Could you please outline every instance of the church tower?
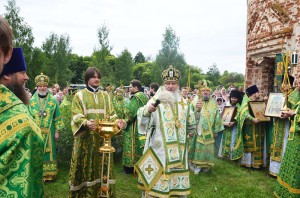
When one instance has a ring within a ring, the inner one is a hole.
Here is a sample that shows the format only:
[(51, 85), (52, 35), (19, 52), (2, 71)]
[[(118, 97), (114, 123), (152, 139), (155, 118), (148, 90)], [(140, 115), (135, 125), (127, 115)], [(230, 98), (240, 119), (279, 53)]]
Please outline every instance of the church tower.
[[(295, 53), (300, 54), (300, 0), (248, 0), (247, 5), (248, 9), (247, 13), (246, 60), (245, 85), (246, 88), (254, 84), (258, 86), (260, 90), (264, 95), (274, 91), (276, 85), (281, 74), (282, 76), (283, 69), (281, 68), (280, 61), (282, 61), (282, 54), (290, 54)], [(299, 76), (300, 72), (300, 64), (292, 64), (291, 69), (292, 75), (297, 79), (295, 76)]]

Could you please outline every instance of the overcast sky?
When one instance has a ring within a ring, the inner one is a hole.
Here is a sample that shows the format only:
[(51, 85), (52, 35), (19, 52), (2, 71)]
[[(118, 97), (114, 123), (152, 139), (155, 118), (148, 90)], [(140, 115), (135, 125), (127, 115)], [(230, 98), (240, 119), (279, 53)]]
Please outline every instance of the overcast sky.
[[(16, 4), (20, 9), (20, 15), (32, 28), (33, 34), (35, 38), (35, 46), (40, 47), (51, 32), (61, 35), (70, 35), (72, 52), (77, 54), (90, 56), (96, 46), (98, 47), (97, 29), (104, 23), (109, 29), (109, 39), (110, 43), (113, 47), (112, 53), (117, 56), (126, 48), (131, 52), (133, 57), (140, 51), (146, 56), (150, 56), (154, 59), (161, 47), (161, 43), (166, 27), (171, 26), (180, 40), (180, 51), (184, 54), (187, 63), (201, 68), (205, 73), (208, 67), (215, 62), (222, 73), (225, 70), (233, 72), (245, 73), (246, 53), (246, 33), (247, 1), (243, 0), (210, 0), (206, 1), (202, 0), (146, 0), (16, 0)], [(3, 5), (8, 5), (6, 0), (0, 0), (0, 14), (7, 12)]]

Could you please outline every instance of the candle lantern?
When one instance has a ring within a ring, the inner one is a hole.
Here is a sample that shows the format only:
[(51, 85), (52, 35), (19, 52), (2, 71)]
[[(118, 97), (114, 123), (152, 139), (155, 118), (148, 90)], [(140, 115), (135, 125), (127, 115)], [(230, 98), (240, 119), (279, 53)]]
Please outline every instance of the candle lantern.
[(115, 152), (115, 148), (111, 145), (111, 138), (117, 134), (121, 131), (119, 127), (118, 126), (118, 120), (114, 121), (104, 120), (99, 120), (99, 124), (98, 127), (96, 131), (100, 136), (104, 138), (104, 145), (99, 148), (99, 152), (102, 154), (101, 173), (101, 189), (100, 196), (103, 197), (109, 198), (110, 196), (110, 192), (109, 194), (110, 188), (110, 184), (115, 184), (115, 180), (110, 178), (110, 173), (112, 172), (111, 167), (113, 167), (111, 163), (111, 155)]
[(291, 64), (295, 65), (298, 64), (298, 55), (296, 51), (294, 51), (291, 56)]

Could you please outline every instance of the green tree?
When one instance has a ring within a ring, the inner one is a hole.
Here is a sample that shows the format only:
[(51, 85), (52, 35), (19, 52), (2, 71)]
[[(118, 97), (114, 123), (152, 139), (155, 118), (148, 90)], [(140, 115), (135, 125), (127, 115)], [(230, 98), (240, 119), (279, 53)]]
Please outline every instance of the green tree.
[(141, 80), (141, 77), (144, 71), (146, 71), (147, 65), (149, 63), (139, 63), (135, 65), (132, 68), (132, 75), (133, 79)]
[(115, 81), (115, 77), (113, 72), (116, 59), (117, 58), (113, 55), (107, 54), (104, 52), (106, 50), (100, 50), (98, 51), (94, 51), (92, 56), (91, 59), (90, 65), (95, 67), (99, 69), (101, 73), (101, 83), (105, 88), (105, 85), (113, 83)]
[(73, 76), (73, 72), (69, 69), (71, 60), (71, 55), (70, 40), (68, 35), (63, 36), (65, 35), (58, 36), (57, 34), (51, 33), (50, 35), (43, 44), (42, 47), (43, 52), (44, 52), (47, 59), (46, 65), (47, 66), (42, 69), (44, 70), (46, 75), (48, 75), (52, 84), (57, 83), (62, 86), (66, 86), (68, 81), (69, 83)]
[(102, 50), (105, 49), (110, 53), (112, 49), (112, 45), (111, 47), (108, 37), (109, 35), (109, 30), (107, 26), (104, 24), (102, 24), (98, 29), (97, 36), (98, 34), (98, 40), (100, 45), (100, 49)]
[(213, 86), (217, 86), (219, 85), (219, 81), (221, 74), (220, 76), (220, 72), (215, 62), (213, 65), (212, 65), (208, 68), (208, 72), (206, 74), (206, 79), (212, 82), (213, 84)]
[(238, 84), (239, 85), (243, 85), (244, 81), (244, 75), (236, 72), (229, 72), (226, 70), (225, 70), (222, 76), (221, 76), (219, 81), (223, 86), (228, 87), (230, 83)]
[(187, 71), (186, 62), (184, 58), (184, 56), (179, 50), (179, 39), (176, 35), (175, 31), (169, 26), (170, 27), (167, 27), (164, 34), (163, 33), (162, 49), (161, 49), (156, 57), (156, 63), (159, 67), (160, 71), (160, 73), (166, 68), (171, 65), (172, 65), (180, 71), (182, 76), (180, 83), (181, 84), (186, 84), (186, 82), (183, 82), (183, 79), (186, 79)]
[(27, 73), (30, 78), (27, 86), (32, 90), (36, 87), (35, 80), (34, 80), (37, 75), (41, 75), (39, 74), (44, 71), (42, 68), (46, 68), (46, 65), (47, 59), (45, 55), (40, 48), (36, 47), (35, 47), (32, 52), (32, 60), (29, 68), (28, 64), (27, 67)]
[(84, 80), (84, 74), (89, 65), (91, 58), (89, 57), (78, 56), (77, 54), (72, 54), (71, 57), (69, 69), (74, 72), (74, 74), (73, 78), (72, 78), (70, 83), (76, 83), (78, 84), (85, 83)]
[(120, 79), (122, 80), (124, 85), (125, 85), (129, 84), (132, 79), (131, 72), (133, 65), (134, 65), (131, 53), (126, 49), (121, 53), (121, 55), (120, 56), (116, 58), (116, 61), (114, 70), (114, 74), (116, 81), (115, 81), (118, 87), (119, 85), (118, 79), (119, 81)]
[[(8, 21), (12, 28), (14, 37), (13, 44), (16, 47), (21, 47), (23, 50), (27, 66), (27, 71), (28, 75), (32, 78), (33, 77), (35, 77), (31, 75), (39, 68), (33, 67), (33, 65), (32, 64), (35, 51), (33, 45), (34, 41), (34, 37), (32, 32), (32, 28), (25, 22), (24, 18), (20, 16), (20, 9), (16, 4), (15, 0), (8, 0), (8, 5), (4, 7), (6, 8), (6, 12), (4, 15), (5, 19)], [(34, 86), (33, 83), (29, 82), (30, 89)]]
[(161, 77), (161, 73), (159, 73), (159, 71), (158, 66), (154, 63), (156, 62), (146, 62), (144, 63), (139, 63), (133, 66), (132, 69), (132, 75), (134, 79), (136, 79), (140, 80), (143, 85), (148, 86), (152, 83), (155, 82), (161, 84), (162, 82)]
[(142, 74), (141, 79), (141, 83), (146, 86), (149, 87), (149, 86), (152, 82), (151, 75), (151, 73), (149, 69), (148, 69)]
[(8, 0), (8, 4), (9, 5), (5, 6), (7, 13), (4, 14), (4, 16), (11, 26), (13, 31), (14, 39), (14, 46), (18, 47), (22, 47), (27, 59), (26, 60), (32, 55), (28, 52), (31, 52), (33, 48), (34, 38), (33, 36), (31, 27), (27, 24), (21, 16), (19, 16), (20, 10), (20, 9), (16, 4), (15, 0)]
[(191, 75), (190, 79), (191, 77), (190, 85), (192, 89), (196, 87), (194, 86), (197, 85), (199, 80), (207, 79), (206, 78), (205, 73), (204, 75), (202, 69), (195, 66), (190, 66), (190, 74), (191, 72), (190, 76)]
[(102, 77), (101, 80), (101, 84), (104, 86), (112, 83), (115, 81), (114, 70), (115, 65), (115, 61), (116, 57), (111, 54), (112, 46), (110, 46), (109, 38), (109, 31), (108, 27), (104, 24), (99, 27), (97, 32), (100, 48), (98, 49), (94, 49), (94, 51), (92, 55), (91, 64), (93, 66), (97, 67), (101, 72)]
[[(157, 62), (148, 62), (147, 66), (147, 70), (148, 69), (151, 76), (150, 75), (150, 80), (151, 84), (153, 82), (160, 84), (162, 84), (162, 80), (161, 73), (162, 75), (160, 68), (156, 63)], [(149, 84), (146, 86), (149, 86), (150, 82)]]
[(142, 52), (138, 52), (134, 58), (134, 64), (142, 63), (146, 62), (146, 59)]

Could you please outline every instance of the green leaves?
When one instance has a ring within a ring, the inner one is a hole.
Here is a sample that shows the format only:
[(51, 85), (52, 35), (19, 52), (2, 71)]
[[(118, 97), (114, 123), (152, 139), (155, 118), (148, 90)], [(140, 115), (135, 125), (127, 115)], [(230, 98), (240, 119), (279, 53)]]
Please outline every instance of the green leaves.
[(71, 81), (72, 78), (74, 74), (70, 69), (71, 60), (71, 56), (70, 39), (68, 35), (63, 35), (59, 36), (55, 33), (51, 33), (50, 35), (42, 45), (42, 49), (46, 57), (46, 63), (45, 68), (43, 68), (45, 74), (49, 76), (51, 84), (59, 83), (62, 86), (66, 86), (66, 81)]
[(134, 58), (134, 64), (142, 63), (146, 62), (146, 59), (142, 52), (138, 52)]
[(164, 69), (171, 65), (172, 65), (178, 69), (182, 72), (186, 63), (183, 54), (179, 52), (179, 37), (177, 37), (174, 30), (169, 26), (170, 27), (167, 27), (164, 34), (163, 33), (162, 49), (161, 49), (156, 57), (156, 64), (162, 68)]

